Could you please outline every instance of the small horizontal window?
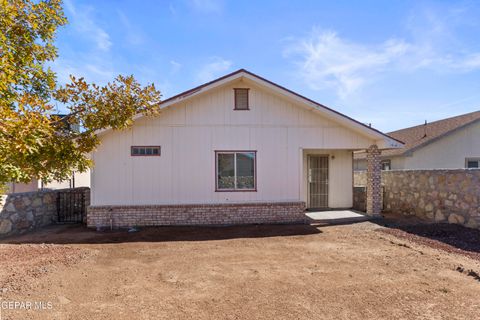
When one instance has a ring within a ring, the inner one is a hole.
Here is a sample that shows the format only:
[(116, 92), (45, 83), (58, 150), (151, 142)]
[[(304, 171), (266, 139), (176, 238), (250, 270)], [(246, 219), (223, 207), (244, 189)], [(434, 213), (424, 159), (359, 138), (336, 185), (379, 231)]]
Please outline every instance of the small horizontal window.
[(132, 146), (131, 149), (131, 156), (160, 156), (160, 146)]
[(469, 168), (480, 168), (480, 158), (467, 158), (466, 161), (466, 167)]

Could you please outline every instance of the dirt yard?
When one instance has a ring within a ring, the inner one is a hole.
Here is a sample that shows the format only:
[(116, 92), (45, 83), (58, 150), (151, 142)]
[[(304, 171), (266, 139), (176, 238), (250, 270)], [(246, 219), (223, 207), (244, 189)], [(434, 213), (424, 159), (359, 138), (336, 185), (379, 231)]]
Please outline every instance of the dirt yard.
[[(369, 222), (355, 224), (339, 226), (259, 226), (216, 228), (161, 228), (145, 229), (132, 233), (124, 231), (110, 232), (97, 232), (76, 226), (50, 228), (34, 234), (4, 240), (0, 247), (0, 289), (2, 308), (1, 319), (273, 319), (480, 319), (480, 280), (473, 275), (480, 272), (480, 260), (454, 252), (436, 249), (410, 237), (379, 231), (379, 226)], [(24, 308), (4, 308), (14, 302), (24, 302)], [(27, 302), (38, 303), (28, 310), (25, 306)]]

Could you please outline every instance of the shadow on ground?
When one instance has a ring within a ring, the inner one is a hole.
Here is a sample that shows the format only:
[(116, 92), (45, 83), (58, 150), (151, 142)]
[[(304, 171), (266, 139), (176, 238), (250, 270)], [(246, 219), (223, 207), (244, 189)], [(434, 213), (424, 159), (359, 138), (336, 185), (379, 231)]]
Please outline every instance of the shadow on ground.
[(174, 226), (166, 227), (148, 227), (140, 228), (134, 232), (130, 232), (126, 229), (97, 231), (92, 229), (89, 229), (82, 225), (54, 225), (32, 233), (7, 238), (0, 240), (0, 243), (16, 244), (37, 243), (62, 244), (92, 244), (115, 243), (140, 242), (159, 242), (182, 241), (204, 241), (249, 238), (283, 237), (288, 236), (302, 236), (322, 233), (317, 227), (310, 225), (252, 225), (236, 226), (214, 227), (178, 227)]

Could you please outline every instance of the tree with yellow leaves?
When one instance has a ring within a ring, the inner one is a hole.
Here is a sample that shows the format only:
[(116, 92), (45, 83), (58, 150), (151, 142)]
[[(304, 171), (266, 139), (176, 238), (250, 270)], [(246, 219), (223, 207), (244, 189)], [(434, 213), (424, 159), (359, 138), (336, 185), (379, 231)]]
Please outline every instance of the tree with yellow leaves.
[[(161, 95), (155, 88), (153, 84), (142, 87), (133, 76), (119, 76), (103, 87), (87, 83), (84, 79), (71, 76), (71, 82), (62, 87), (57, 86), (55, 73), (45, 65), (57, 58), (57, 50), (54, 44), (57, 29), (67, 23), (60, 0), (0, 0), (0, 185), (10, 182), (27, 182), (34, 178), (46, 181), (67, 179), (73, 170), (82, 172), (87, 170), (92, 164), (87, 155), (99, 145), (97, 131), (105, 128), (124, 129), (132, 125), (132, 117), (139, 113), (153, 115), (157, 113)], [(68, 109), (68, 116), (61, 118), (55, 115), (53, 104), (58, 102)], [(81, 130), (66, 130), (71, 126), (78, 126)]]

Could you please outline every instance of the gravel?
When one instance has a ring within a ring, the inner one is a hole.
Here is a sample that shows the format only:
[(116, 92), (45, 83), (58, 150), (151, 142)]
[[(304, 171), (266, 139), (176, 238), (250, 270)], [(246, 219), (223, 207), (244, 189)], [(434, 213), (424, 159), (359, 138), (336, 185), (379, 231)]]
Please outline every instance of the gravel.
[(390, 234), (400, 238), (408, 239), (410, 241), (452, 253), (460, 254), (480, 261), (480, 230), (468, 228), (459, 225), (442, 223), (434, 224), (423, 224), (400, 226), (393, 228), (384, 228), (378, 229), (378, 231)]

